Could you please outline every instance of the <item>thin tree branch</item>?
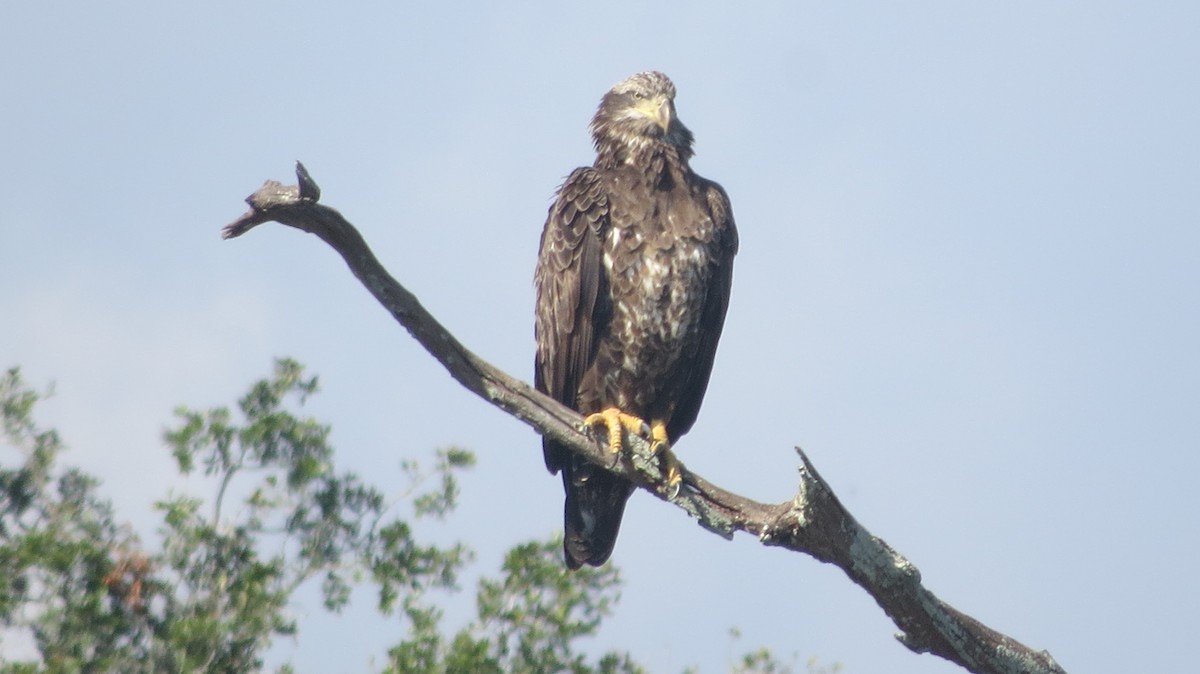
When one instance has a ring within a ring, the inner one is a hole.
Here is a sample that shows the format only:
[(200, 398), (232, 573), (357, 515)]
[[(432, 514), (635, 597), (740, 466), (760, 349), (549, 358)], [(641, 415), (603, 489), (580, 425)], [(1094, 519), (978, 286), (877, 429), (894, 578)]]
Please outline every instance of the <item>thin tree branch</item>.
[(765, 545), (783, 547), (837, 566), (872, 596), (901, 631), (895, 636), (914, 652), (935, 654), (978, 674), (1066, 674), (1047, 652), (1034, 650), (954, 609), (924, 587), (916, 567), (854, 520), (800, 448), (799, 490), (791, 500), (778, 504), (764, 504), (726, 491), (684, 468), (686, 486), (676, 494), (668, 493), (664, 474), (647, 441), (636, 436), (629, 439), (633, 452), (613, 458), (604, 438), (597, 438), (585, 429), (581, 416), (479, 358), (447, 331), (381, 265), (356, 229), (333, 209), (318, 203), (320, 189), (297, 161), (298, 186), (286, 186), (271, 180), (247, 199), (251, 210), (223, 229), (223, 238), (237, 238), (259, 224), (273, 221), (317, 235), (339, 253), (362, 284), (464, 387), (596, 464), (636, 483), (639, 487), (686, 510), (703, 527), (728, 539), (738, 530), (757, 536)]

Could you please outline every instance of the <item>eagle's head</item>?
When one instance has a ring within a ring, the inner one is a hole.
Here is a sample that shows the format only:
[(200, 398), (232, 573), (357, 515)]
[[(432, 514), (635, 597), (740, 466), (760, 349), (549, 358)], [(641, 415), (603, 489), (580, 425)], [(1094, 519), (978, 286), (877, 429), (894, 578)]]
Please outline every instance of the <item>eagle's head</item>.
[(654, 148), (668, 146), (674, 149), (684, 161), (691, 156), (693, 135), (679, 120), (676, 114), (674, 102), (676, 91), (671, 79), (659, 72), (649, 71), (636, 74), (616, 84), (602, 99), (590, 127), (597, 151), (601, 154), (610, 154), (615, 161), (623, 162)]

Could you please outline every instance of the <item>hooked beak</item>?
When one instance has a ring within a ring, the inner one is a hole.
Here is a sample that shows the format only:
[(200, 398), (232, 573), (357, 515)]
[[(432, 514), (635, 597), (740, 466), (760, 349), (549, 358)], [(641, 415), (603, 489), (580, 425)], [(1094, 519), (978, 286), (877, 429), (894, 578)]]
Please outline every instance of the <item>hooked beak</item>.
[(652, 121), (666, 133), (669, 129), (672, 117), (673, 109), (671, 101), (664, 97), (657, 97), (643, 101), (634, 108), (637, 112), (647, 117)]
[(662, 129), (665, 134), (668, 130), (671, 122), (672, 112), (672, 106), (670, 100), (663, 100), (654, 112), (652, 118), (657, 125)]

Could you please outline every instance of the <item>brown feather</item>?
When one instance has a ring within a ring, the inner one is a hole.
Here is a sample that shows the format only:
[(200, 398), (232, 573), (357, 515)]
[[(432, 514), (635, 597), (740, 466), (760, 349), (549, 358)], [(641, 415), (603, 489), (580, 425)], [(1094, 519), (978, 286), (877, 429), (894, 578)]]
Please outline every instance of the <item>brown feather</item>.
[[(535, 385), (538, 389), (585, 415), (613, 406), (649, 421), (665, 420), (672, 444), (694, 424), (708, 383), (728, 303), (737, 235), (728, 198), (718, 185), (691, 172), (692, 135), (674, 114), (674, 85), (661, 73), (640, 73), (618, 84), (604, 97), (591, 125), (597, 151), (595, 165), (575, 170), (560, 187), (541, 236), (537, 273)], [(566, 495), (564, 511), (564, 553), (569, 567), (602, 564), (611, 554), (632, 484), (576, 457), (566, 448), (544, 439), (545, 464), (552, 473), (561, 471)], [(669, 124), (660, 124), (636, 111), (648, 100), (669, 113)]]

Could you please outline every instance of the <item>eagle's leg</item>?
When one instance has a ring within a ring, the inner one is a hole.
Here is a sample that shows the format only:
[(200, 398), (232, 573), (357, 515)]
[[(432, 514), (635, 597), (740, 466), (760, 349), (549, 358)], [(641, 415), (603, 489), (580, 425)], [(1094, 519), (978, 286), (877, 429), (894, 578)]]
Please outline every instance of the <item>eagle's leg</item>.
[(681, 465), (671, 450), (665, 421), (655, 420), (651, 426), (651, 432), (652, 450), (655, 454), (660, 456), (660, 460), (666, 464), (666, 477), (668, 493), (673, 498), (678, 492), (683, 479)]
[(608, 434), (610, 452), (615, 455), (621, 452), (624, 445), (624, 432), (634, 433), (651, 442), (651, 450), (665, 465), (667, 488), (672, 498), (677, 494), (683, 479), (681, 465), (670, 448), (666, 422), (662, 420), (656, 420), (651, 424), (647, 424), (642, 418), (625, 413), (614, 407), (586, 416), (583, 423), (589, 427), (604, 427)]
[(608, 433), (610, 453), (617, 454), (621, 452), (623, 445), (623, 433), (626, 431), (637, 434), (642, 437), (647, 437), (653, 430), (639, 417), (625, 413), (614, 407), (609, 407), (600, 412), (591, 414), (584, 419), (584, 425), (591, 427), (605, 427)]

